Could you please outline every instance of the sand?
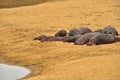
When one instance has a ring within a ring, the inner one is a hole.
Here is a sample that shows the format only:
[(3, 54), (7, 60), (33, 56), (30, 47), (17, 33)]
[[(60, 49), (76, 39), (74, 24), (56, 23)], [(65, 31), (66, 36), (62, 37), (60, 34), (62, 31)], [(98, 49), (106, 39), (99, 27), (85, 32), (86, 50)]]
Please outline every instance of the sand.
[(27, 68), (31, 70), (32, 73), (27, 77), (23, 79), (26, 80), (120, 80), (120, 50), (119, 48), (120, 44), (119, 42), (110, 44), (106, 44), (97, 46), (88, 46), (84, 45), (80, 46), (80, 45), (77, 46), (72, 43), (54, 42), (48, 42), (42, 43), (39, 41), (33, 41), (33, 38), (42, 34), (49, 35), (54, 35), (56, 31), (60, 30), (61, 29), (65, 29), (68, 31), (71, 29), (75, 28), (84, 27), (88, 27), (93, 30), (100, 29), (101, 29), (108, 25), (112, 25), (113, 26), (120, 32), (120, 0), (68, 0), (62, 1), (49, 2), (40, 3), (32, 5), (31, 2), (27, 5), (12, 6), (10, 5), (8, 6), (4, 3), (5, 6), (0, 6), (0, 63), (10, 64), (22, 66)]

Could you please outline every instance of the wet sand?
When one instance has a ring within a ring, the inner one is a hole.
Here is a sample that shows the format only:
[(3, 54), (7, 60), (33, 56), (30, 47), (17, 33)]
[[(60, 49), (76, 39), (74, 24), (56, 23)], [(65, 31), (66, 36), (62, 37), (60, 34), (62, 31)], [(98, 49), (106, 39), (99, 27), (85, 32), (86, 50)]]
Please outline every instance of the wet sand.
[(69, 30), (73, 28), (86, 27), (88, 27), (93, 30), (100, 29), (108, 25), (112, 25), (113, 26), (120, 32), (120, 1), (118, 0), (107, 0), (109, 1), (101, 0), (65, 0), (67, 1), (52, 2), (48, 2), (36, 5), (15, 7), (7, 8), (1, 8), (0, 11), (0, 63), (2, 63), (18, 65), (29, 68), (32, 72), (29, 76), (24, 79), (25, 80), (119, 80), (120, 78), (120, 50), (119, 48), (120, 44), (119, 42), (115, 43), (96, 46), (85, 46), (87, 45), (79, 46), (75, 46), (75, 45), (71, 43), (55, 42), (50, 42), (42, 43), (39, 41), (33, 41), (33, 38), (42, 34), (49, 35), (54, 35), (55, 32), (61, 29), (64, 29)]

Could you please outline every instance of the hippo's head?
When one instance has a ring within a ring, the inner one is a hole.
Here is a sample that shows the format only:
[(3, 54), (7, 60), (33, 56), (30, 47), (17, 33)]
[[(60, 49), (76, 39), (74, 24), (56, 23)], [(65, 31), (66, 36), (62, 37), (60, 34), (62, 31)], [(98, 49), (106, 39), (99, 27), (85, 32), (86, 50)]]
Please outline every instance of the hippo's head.
[(42, 40), (47, 38), (47, 36), (43, 35), (36, 37), (32, 40)]
[(67, 35), (67, 31), (65, 30), (59, 30), (56, 34), (55, 32), (55, 37), (63, 37)]
[(84, 45), (85, 44), (85, 40), (81, 38), (80, 38), (76, 40), (74, 44), (77, 45)]

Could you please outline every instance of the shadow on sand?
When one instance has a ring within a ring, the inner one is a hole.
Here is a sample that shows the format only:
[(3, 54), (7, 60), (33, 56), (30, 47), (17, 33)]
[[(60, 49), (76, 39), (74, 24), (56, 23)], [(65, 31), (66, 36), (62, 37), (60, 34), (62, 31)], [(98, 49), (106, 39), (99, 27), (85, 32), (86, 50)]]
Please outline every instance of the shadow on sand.
[(50, 1), (60, 1), (58, 0), (0, 0), (0, 9), (5, 8), (11, 8), (25, 6), (35, 5), (39, 4)]

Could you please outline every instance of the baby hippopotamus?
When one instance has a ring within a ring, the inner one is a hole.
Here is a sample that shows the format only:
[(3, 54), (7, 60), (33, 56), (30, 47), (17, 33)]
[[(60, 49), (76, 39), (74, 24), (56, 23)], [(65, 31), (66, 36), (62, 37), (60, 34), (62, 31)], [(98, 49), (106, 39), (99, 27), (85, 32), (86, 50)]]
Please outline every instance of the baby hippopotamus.
[(87, 33), (92, 32), (92, 30), (87, 27), (80, 27), (79, 30), (81, 35), (83, 35)]
[(32, 40), (41, 40), (39, 41), (43, 42), (56, 41), (61, 41), (65, 38), (67, 37), (60, 37), (50, 36), (42, 35), (37, 37), (36, 37)]
[(118, 31), (113, 27), (109, 25), (110, 26), (106, 26), (103, 30), (103, 33), (108, 34), (112, 34), (116, 36), (118, 35)]
[(71, 29), (68, 34), (68, 36), (73, 36), (81, 34), (79, 33), (81, 32), (77, 29)]
[(87, 44), (87, 45), (91, 46), (89, 45), (93, 45), (106, 44), (120, 41), (120, 38), (115, 36), (111, 34), (98, 34), (100, 35), (96, 35), (91, 38)]
[(82, 35), (86, 34), (87, 33), (91, 32), (93, 31), (86, 27), (81, 27), (78, 29), (73, 29), (69, 31), (68, 36), (69, 36)]
[[(38, 40), (47, 39), (47, 36), (46, 35), (42, 35), (37, 37), (36, 37), (32, 40)], [(51, 35), (51, 37), (52, 37), (52, 36)]]
[(97, 35), (101, 34), (102, 33), (94, 32), (90, 32), (92, 33), (87, 33), (83, 35), (78, 39), (76, 40), (74, 44), (77, 45), (83, 45), (89, 42), (89, 39), (94, 36)]
[(67, 31), (65, 30), (59, 30), (59, 31), (55, 33), (55, 37), (63, 37), (67, 35)]

